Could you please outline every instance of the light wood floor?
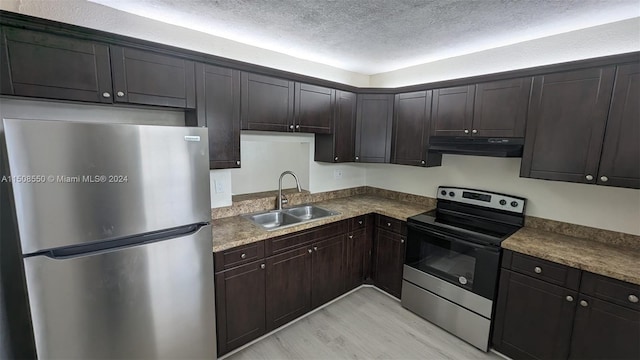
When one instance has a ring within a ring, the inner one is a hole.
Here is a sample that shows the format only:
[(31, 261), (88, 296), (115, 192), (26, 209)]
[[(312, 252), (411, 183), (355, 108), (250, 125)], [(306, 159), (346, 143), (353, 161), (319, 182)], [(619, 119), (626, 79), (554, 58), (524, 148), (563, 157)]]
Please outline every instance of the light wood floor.
[(502, 359), (494, 353), (484, 353), (405, 309), (395, 300), (373, 288), (362, 288), (345, 297), (250, 346), (226, 358), (225, 360), (264, 359), (420, 359)]

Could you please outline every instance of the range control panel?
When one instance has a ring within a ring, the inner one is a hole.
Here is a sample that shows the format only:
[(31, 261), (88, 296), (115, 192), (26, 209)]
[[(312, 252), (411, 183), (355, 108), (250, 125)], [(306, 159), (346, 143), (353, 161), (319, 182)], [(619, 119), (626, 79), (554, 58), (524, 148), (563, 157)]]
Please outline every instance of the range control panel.
[(438, 191), (437, 198), (484, 207), (502, 210), (522, 214), (524, 213), (526, 199), (518, 197), (497, 193), (479, 190), (464, 188), (439, 186)]

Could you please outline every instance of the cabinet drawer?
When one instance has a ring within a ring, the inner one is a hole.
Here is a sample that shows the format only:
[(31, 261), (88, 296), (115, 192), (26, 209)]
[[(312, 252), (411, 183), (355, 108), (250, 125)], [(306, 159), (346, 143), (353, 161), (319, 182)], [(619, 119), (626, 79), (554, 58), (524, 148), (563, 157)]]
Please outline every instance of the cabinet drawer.
[(622, 281), (591, 273), (585, 271), (583, 274), (582, 283), (580, 288), (580, 292), (600, 299), (614, 303), (621, 306), (636, 310), (640, 310), (640, 303), (638, 299), (640, 298), (640, 286)]
[(565, 287), (570, 289), (577, 290), (580, 284), (581, 271), (577, 269), (560, 264), (544, 260), (534, 257), (514, 252), (506, 251), (503, 267), (507, 261), (506, 267), (512, 270), (547, 282)]
[(400, 220), (392, 218), (386, 216), (378, 215), (377, 218), (377, 225), (379, 228), (383, 228), (387, 230), (400, 234), (404, 234), (406, 231), (406, 227), (404, 222)]
[(345, 234), (347, 231), (347, 221), (339, 221), (307, 230), (266, 240), (265, 249), (266, 256), (269, 256), (291, 250), (295, 249), (301, 246), (307, 245), (312, 242), (324, 239), (341, 234)]
[(355, 217), (348, 220), (349, 222), (349, 231), (353, 231), (366, 228), (367, 223), (366, 218), (367, 220), (367, 215), (363, 215), (361, 216)]
[(264, 241), (260, 241), (258, 242), (233, 248), (224, 251), (218, 252), (214, 254), (214, 267), (216, 272), (224, 270), (260, 259), (264, 258), (265, 254), (264, 247)]

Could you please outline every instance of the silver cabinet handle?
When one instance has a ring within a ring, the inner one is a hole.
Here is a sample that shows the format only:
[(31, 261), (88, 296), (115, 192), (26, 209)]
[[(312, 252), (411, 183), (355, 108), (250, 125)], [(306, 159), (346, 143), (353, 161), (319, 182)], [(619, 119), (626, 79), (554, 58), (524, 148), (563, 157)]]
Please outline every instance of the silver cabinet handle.
[(314, 251), (317, 251), (318, 249), (317, 245), (316, 247), (315, 245), (313, 248)]
[(478, 130), (474, 129), (472, 131), (473, 134), (477, 134), (478, 132)]
[(574, 298), (572, 296), (568, 295), (567, 297), (566, 295), (566, 300), (569, 302), (573, 302)]
[(359, 156), (357, 156), (356, 155), (355, 160), (359, 160)]
[(241, 163), (239, 159), (237, 162), (236, 160), (236, 165), (238, 165), (238, 167)]
[(581, 300), (580, 303), (581, 306), (584, 307), (588, 307), (589, 304), (588, 303), (586, 300)]
[(631, 294), (628, 296), (628, 300), (632, 303), (638, 303), (639, 299), (638, 296)]
[(108, 92), (103, 92), (102, 95), (104, 98), (110, 98), (111, 96), (112, 95)]
[(387, 224), (388, 227), (391, 227), (392, 225), (389, 221)]
[(360, 219), (358, 222), (359, 225), (362, 225), (363, 223), (362, 219), (361, 221)]
[(405, 239), (403, 238), (401, 238), (400, 242), (403, 243), (405, 242)]
[(586, 180), (590, 181), (593, 180), (593, 176), (589, 174), (585, 176)]
[(261, 269), (265, 269), (266, 265), (265, 267), (265, 264), (262, 264), (260, 265)]
[(349, 239), (353, 239), (353, 235), (349, 235)]
[(124, 97), (125, 93), (121, 91), (119, 91), (115, 94), (119, 97)]
[(467, 134), (469, 134), (469, 130), (468, 129), (464, 129), (464, 133)]
[(334, 161), (338, 161), (338, 157), (336, 156), (334, 159)]
[(245, 259), (246, 258), (246, 254), (244, 253), (241, 254), (241, 259)]
[(422, 165), (425, 165), (426, 163), (423, 159), (421, 162)]
[(609, 180), (607, 176), (601, 176), (600, 179), (602, 182), (607, 182)]
[(300, 128), (300, 125), (296, 125), (295, 128), (298, 129)]
[(542, 269), (540, 267), (536, 266), (534, 269), (534, 272), (538, 274), (542, 273)]
[(293, 130), (294, 129), (294, 125), (293, 124), (288, 127)]
[(311, 254), (312, 252), (312, 250), (310, 249), (308, 249), (308, 253)]

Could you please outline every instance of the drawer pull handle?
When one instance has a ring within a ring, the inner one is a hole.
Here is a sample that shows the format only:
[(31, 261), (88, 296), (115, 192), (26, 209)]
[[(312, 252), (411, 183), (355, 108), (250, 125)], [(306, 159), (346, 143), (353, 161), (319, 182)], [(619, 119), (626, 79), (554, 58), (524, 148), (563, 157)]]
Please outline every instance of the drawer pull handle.
[(265, 264), (261, 264), (260, 267), (261, 269), (265, 269), (266, 265), (265, 267)]
[(638, 296), (632, 294), (628, 296), (628, 300), (632, 303), (638, 303), (639, 299)]
[(589, 304), (588, 303), (586, 300), (581, 300), (580, 303), (581, 306), (584, 307), (588, 307)]
[(241, 259), (245, 259), (246, 258), (246, 254), (244, 253), (241, 254)]
[(540, 267), (536, 266), (534, 269), (534, 272), (538, 274), (542, 273), (542, 269)]
[(566, 300), (569, 302), (573, 302), (574, 298), (572, 296), (568, 295), (567, 297), (566, 295)]

